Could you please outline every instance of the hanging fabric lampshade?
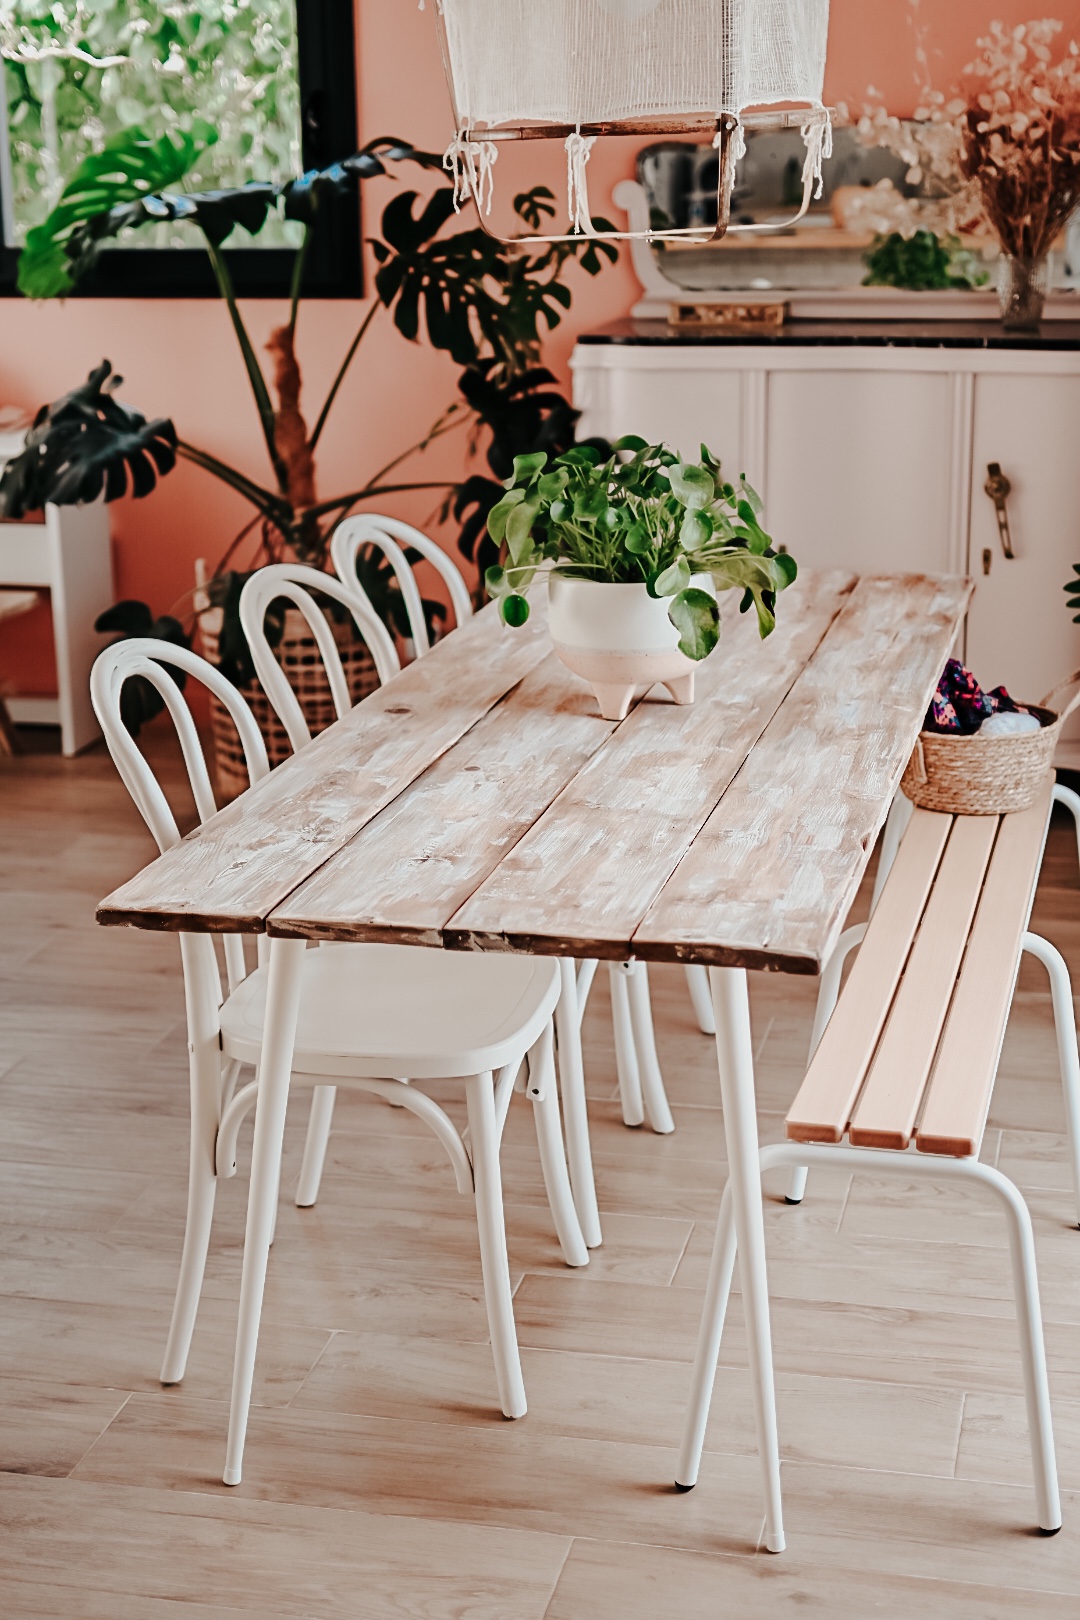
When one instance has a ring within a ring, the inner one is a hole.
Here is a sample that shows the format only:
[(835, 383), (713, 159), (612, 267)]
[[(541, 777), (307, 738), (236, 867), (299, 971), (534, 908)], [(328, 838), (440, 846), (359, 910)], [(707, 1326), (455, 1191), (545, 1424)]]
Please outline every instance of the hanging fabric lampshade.
[[(713, 236), (725, 233), (735, 161), (742, 153), (744, 127), (800, 125), (807, 143), (803, 212), (829, 149), (829, 119), (822, 101), (829, 0), (436, 0), (457, 135), (446, 154), (462, 196), (472, 195), (483, 215), (490, 208), (493, 164), (500, 140), (562, 137), (567, 150), (573, 234), (592, 234), (583, 172), (594, 138), (609, 134), (712, 134), (721, 154), (717, 228)], [(747, 115), (747, 110), (774, 107), (779, 103), (800, 103), (802, 111)], [(649, 232), (656, 239), (702, 235), (699, 229)]]

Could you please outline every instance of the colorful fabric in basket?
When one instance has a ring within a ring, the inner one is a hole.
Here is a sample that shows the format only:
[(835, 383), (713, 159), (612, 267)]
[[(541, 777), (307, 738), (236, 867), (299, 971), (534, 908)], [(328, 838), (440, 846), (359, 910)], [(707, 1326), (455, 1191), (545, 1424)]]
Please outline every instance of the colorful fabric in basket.
[(985, 719), (995, 713), (1025, 713), (1026, 709), (1014, 702), (1003, 685), (985, 693), (971, 672), (956, 659), (950, 659), (947, 663), (925, 719), (924, 729), (937, 733), (970, 735), (978, 731)]

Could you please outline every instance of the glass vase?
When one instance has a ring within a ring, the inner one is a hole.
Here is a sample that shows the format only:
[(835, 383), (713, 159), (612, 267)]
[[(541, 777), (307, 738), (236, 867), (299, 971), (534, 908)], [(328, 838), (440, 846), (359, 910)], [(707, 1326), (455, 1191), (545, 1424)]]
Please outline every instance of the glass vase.
[(1006, 330), (1020, 332), (1038, 330), (1042, 314), (1047, 285), (1047, 259), (1018, 257), (1002, 252), (998, 267), (998, 291), (1002, 323)]

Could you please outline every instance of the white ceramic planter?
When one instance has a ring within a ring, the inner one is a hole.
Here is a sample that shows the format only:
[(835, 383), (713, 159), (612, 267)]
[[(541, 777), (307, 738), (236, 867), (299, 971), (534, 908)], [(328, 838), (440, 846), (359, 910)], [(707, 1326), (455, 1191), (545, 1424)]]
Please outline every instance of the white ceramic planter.
[[(693, 703), (695, 663), (678, 649), (679, 633), (668, 617), (669, 599), (651, 598), (644, 584), (615, 584), (575, 578), (552, 571), (549, 577), (549, 628), (556, 653), (567, 667), (590, 683), (604, 718), (623, 720), (638, 689), (664, 684), (677, 704)], [(695, 576), (692, 584), (713, 594), (714, 588), (708, 576)]]

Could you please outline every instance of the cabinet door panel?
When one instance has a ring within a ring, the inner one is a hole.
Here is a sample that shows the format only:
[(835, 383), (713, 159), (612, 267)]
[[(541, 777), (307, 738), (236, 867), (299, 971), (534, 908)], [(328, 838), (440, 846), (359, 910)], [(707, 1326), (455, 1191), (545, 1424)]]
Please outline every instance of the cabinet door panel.
[[(1080, 627), (1073, 624), (1062, 589), (1080, 555), (1080, 377), (982, 375), (976, 379), (973, 448), (969, 570), (978, 583), (968, 621), (967, 654), (969, 665), (985, 687), (1004, 683), (1015, 697), (1035, 701), (1080, 664)], [(1007, 501), (1014, 560), (1004, 556), (992, 501), (983, 490), (990, 462), (997, 462), (1012, 485)], [(1080, 726), (1071, 722), (1061, 763), (1080, 768)], [(984, 573), (983, 552), (990, 553), (990, 573)]]
[(843, 566), (859, 572), (948, 572), (952, 433), (949, 377), (943, 373), (824, 371), (772, 372), (768, 383), (766, 513), (769, 531), (801, 561), (816, 566)]
[(741, 471), (741, 377), (736, 371), (681, 369), (675, 364), (669, 369), (620, 369), (607, 374), (606, 405), (602, 412), (589, 411), (583, 424), (584, 431), (603, 433), (612, 438), (628, 433), (636, 433), (651, 442), (665, 442), (686, 457), (697, 459), (702, 441), (720, 458), (729, 473)]

